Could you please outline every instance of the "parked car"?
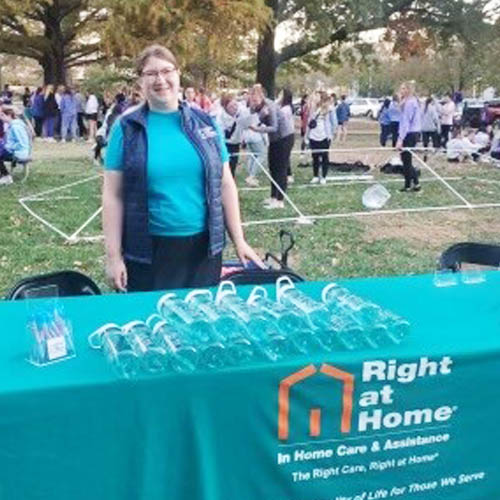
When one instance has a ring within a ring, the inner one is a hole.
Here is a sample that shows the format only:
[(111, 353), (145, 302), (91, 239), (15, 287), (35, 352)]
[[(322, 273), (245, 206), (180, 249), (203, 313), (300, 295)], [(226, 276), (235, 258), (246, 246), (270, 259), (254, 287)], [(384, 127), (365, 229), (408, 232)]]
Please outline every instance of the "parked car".
[(378, 99), (366, 98), (354, 98), (348, 101), (350, 108), (351, 116), (356, 117), (363, 116), (375, 119), (377, 119), (380, 108), (380, 103), (379, 105)]

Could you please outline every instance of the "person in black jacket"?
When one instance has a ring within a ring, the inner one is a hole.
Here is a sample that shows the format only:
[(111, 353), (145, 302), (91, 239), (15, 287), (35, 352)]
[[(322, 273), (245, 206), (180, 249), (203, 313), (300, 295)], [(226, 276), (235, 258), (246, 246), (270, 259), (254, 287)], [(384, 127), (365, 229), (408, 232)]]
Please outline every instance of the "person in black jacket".
[(54, 86), (49, 84), (45, 90), (45, 95), (43, 107), (44, 123), (44, 136), (47, 141), (52, 142), (56, 142), (54, 137), (56, 129), (58, 113), (59, 113), (59, 107), (55, 97)]

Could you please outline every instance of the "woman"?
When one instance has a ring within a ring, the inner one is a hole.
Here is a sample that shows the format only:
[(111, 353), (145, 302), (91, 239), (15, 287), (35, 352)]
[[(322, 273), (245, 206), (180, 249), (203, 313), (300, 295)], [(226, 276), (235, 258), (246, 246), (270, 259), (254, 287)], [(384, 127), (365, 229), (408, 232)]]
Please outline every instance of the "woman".
[(77, 108), (78, 104), (70, 87), (66, 86), (60, 103), (61, 123), (61, 138), (63, 142), (68, 140), (73, 141), (77, 139)]
[(391, 122), (389, 113), (389, 109), (391, 102), (387, 97), (384, 101), (379, 113), (378, 120), (381, 128), (380, 139), (380, 143), (382, 147), (385, 147), (388, 138), (391, 133)]
[(336, 110), (336, 115), (338, 124), (339, 132), (339, 142), (346, 142), (347, 138), (347, 131), (348, 122), (350, 118), (350, 109), (347, 99), (346, 95), (341, 95), (341, 102), (337, 105)]
[(285, 88), (282, 93), (279, 99), (278, 120), (278, 135), (279, 139), (277, 144), (278, 150), (276, 161), (270, 164), (270, 171), (273, 181), (271, 188), (271, 201), (266, 207), (267, 209), (284, 208), (284, 194), (287, 189), (288, 178), (292, 176), (291, 170), (290, 157), (294, 142), (294, 136), (295, 124), (292, 105), (293, 96), (290, 90)]
[(32, 99), (32, 114), (34, 121), (34, 125), (35, 131), (37, 138), (42, 136), (43, 123), (44, 111), (44, 101), (43, 88), (38, 86)]
[(0, 111), (0, 121), (7, 125), (7, 129), (5, 135), (5, 141), (0, 151), (0, 185), (7, 185), (12, 184), (13, 180), (3, 162), (7, 161), (13, 162), (18, 161), (25, 161), (29, 159), (31, 152), (31, 144), (29, 131), (24, 121), (20, 118), (21, 112), (16, 112), (14, 108), (10, 106), (4, 106)]
[(453, 120), (456, 108), (452, 98), (451, 94), (446, 94), (445, 100), (440, 109), (441, 121), (441, 146), (445, 148), (448, 141), (449, 137), (453, 124)]
[(219, 115), (219, 120), (224, 132), (226, 146), (230, 156), (229, 164), (232, 175), (235, 177), (236, 169), (238, 164), (241, 141), (242, 133), (242, 118), (237, 101), (235, 99), (233, 95), (226, 95), (221, 100), (222, 109)]
[[(268, 162), (271, 175), (277, 170), (280, 159), (280, 149), (278, 129), (278, 110), (275, 103), (265, 97), (263, 88), (261, 84), (255, 84), (250, 93), (250, 108), (252, 115), (256, 119), (257, 123), (249, 126), (248, 129), (261, 134), (268, 143)], [(276, 195), (277, 189), (273, 183), (271, 186), (271, 197), (264, 200), (264, 205), (276, 205)]]
[[(427, 97), (422, 115), (422, 139), (424, 148), (428, 147), (430, 140), (432, 140), (432, 144), (435, 149), (438, 149), (440, 144), (440, 135), (439, 137), (440, 124), (439, 113), (432, 97)], [(424, 157), (424, 161), (426, 161), (427, 156), (425, 153)]]
[(421, 187), (419, 183), (419, 175), (412, 162), (413, 157), (412, 152), (402, 148), (414, 148), (418, 141), (419, 135), (421, 131), (421, 108), (415, 93), (415, 84), (412, 82), (406, 82), (401, 85), (400, 89), (401, 115), (398, 140), (396, 146), (401, 152), (401, 158), (403, 165), (403, 173), (405, 181), (404, 187), (400, 190), (403, 192), (414, 191), (420, 191)]
[(44, 126), (44, 136), (47, 141), (51, 142), (55, 142), (55, 135), (58, 113), (59, 115), (59, 107), (56, 100), (54, 89), (54, 85), (48, 84), (45, 90), (45, 93), (43, 106)]
[(113, 126), (106, 156), (103, 195), (103, 226), (105, 238), (107, 271), (115, 289), (135, 291), (215, 285), (219, 281), (224, 243), (224, 222), (241, 261), (252, 260), (262, 267), (262, 262), (245, 240), (241, 225), (237, 190), (228, 165), (228, 155), (221, 134), (209, 116), (178, 101), (180, 74), (176, 59), (168, 49), (157, 44), (145, 49), (138, 57), (137, 70), (146, 102), (122, 115)]
[(301, 152), (300, 156), (299, 165), (307, 165), (304, 151), (306, 149), (306, 145), (305, 136), (306, 135), (309, 113), (309, 105), (308, 107), (309, 98), (307, 94), (304, 94), (301, 99), (300, 104), (300, 112), (301, 148)]
[[(336, 115), (335, 111), (332, 109), (330, 99), (326, 93), (322, 92), (319, 97), (311, 101), (311, 108), (306, 136), (306, 142), (309, 142), (313, 160), (313, 177), (310, 184), (318, 184), (316, 183), (326, 184), (326, 179), (329, 163), (329, 155), (328, 151), (337, 126)], [(321, 168), (321, 178), (320, 175), (320, 166)]]
[(88, 133), (87, 142), (93, 143), (95, 139), (97, 130), (97, 124), (99, 109), (99, 102), (97, 97), (94, 93), (90, 93), (87, 99), (85, 107), (85, 114), (88, 121)]
[(388, 111), (390, 122), (390, 127), (392, 139), (392, 148), (396, 147), (396, 145), (399, 133), (399, 129), (401, 114), (401, 112), (398, 94), (394, 94), (392, 98)]

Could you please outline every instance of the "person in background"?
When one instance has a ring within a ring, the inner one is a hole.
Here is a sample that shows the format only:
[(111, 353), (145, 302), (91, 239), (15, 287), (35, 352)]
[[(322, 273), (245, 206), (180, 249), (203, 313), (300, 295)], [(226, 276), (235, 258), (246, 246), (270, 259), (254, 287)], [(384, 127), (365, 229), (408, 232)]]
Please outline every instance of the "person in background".
[(478, 145), (479, 149), (479, 153), (486, 153), (489, 151), (491, 144), (490, 136), (487, 131), (485, 125), (481, 125), (476, 133), (474, 138), (474, 142)]
[(379, 112), (378, 119), (381, 128), (380, 135), (380, 145), (385, 148), (388, 137), (391, 133), (391, 122), (389, 112), (389, 108), (391, 103), (390, 99), (386, 98), (383, 103), (381, 108)]
[(70, 87), (66, 86), (60, 103), (61, 123), (61, 137), (62, 141), (75, 141), (77, 137), (77, 108), (78, 104)]
[(268, 138), (266, 134), (254, 130), (260, 124), (259, 114), (257, 110), (251, 107), (250, 94), (248, 94), (248, 98), (247, 105), (242, 113), (242, 130), (243, 128), (242, 140), (246, 147), (248, 153), (246, 165), (246, 169), (248, 174), (245, 180), (246, 184), (251, 187), (259, 187), (259, 182), (257, 176), (260, 166), (264, 165), (267, 151)]
[(286, 88), (282, 90), (278, 103), (278, 128), (277, 132), (278, 136), (278, 141), (277, 145), (278, 151), (276, 161), (270, 164), (270, 172), (274, 182), (271, 186), (271, 196), (272, 200), (265, 208), (272, 209), (284, 208), (284, 195), (287, 189), (288, 179), (291, 175), (290, 157), (294, 142), (294, 137), (295, 123), (292, 104), (293, 98), (292, 92)]
[(58, 106), (56, 122), (55, 129), (55, 135), (58, 139), (62, 137), (61, 131), (62, 127), (62, 117), (60, 107), (62, 98), (65, 90), (65, 86), (63, 85), (59, 85), (56, 87), (55, 98)]
[(458, 163), (466, 160), (470, 158), (475, 161), (479, 158), (478, 149), (478, 145), (474, 144), (466, 137), (464, 137), (463, 131), (460, 127), (452, 128), (452, 138), (447, 143), (446, 151), (447, 161), (450, 163)]
[(115, 97), (114, 103), (109, 107), (101, 125), (96, 133), (96, 143), (94, 147), (94, 164), (97, 166), (101, 166), (103, 162), (101, 151), (107, 146), (108, 139), (112, 126), (116, 120), (129, 106), (129, 104), (126, 99), (126, 95), (122, 92), (119, 92)]
[(82, 93), (79, 88), (76, 88), (74, 94), (76, 103), (77, 115), (78, 137), (83, 140), (85, 140), (87, 133), (87, 129), (85, 125), (85, 99)]
[(338, 126), (338, 132), (339, 142), (345, 142), (347, 139), (347, 127), (350, 116), (350, 109), (349, 105), (346, 100), (346, 95), (341, 95), (341, 102), (337, 106), (336, 110), (336, 114)]
[(221, 103), (222, 110), (219, 115), (218, 119), (224, 134), (226, 147), (230, 156), (229, 163), (231, 172), (234, 178), (238, 164), (240, 148), (242, 139), (242, 115), (239, 110), (238, 104), (234, 96), (230, 95), (222, 96)]
[[(313, 167), (313, 177), (310, 184), (326, 184), (329, 162), (329, 150), (331, 142), (335, 134), (335, 130), (337, 126), (336, 113), (331, 107), (331, 102), (328, 96), (324, 91), (315, 96), (311, 102), (311, 107), (306, 135), (306, 142), (309, 144), (312, 151)], [(321, 178), (320, 175), (320, 167), (321, 169)]]
[(8, 83), (4, 85), (4, 90), (1, 92), (0, 97), (1, 103), (7, 105), (12, 105), (13, 99), (13, 94)]
[(225, 229), (229, 233), (238, 256), (244, 265), (250, 260), (263, 267), (262, 261), (245, 240), (241, 223), (237, 188), (229, 168), (228, 157), (221, 131), (206, 113), (179, 102), (180, 70), (175, 56), (165, 47), (155, 45), (145, 48), (137, 59), (136, 69), (146, 102), (124, 114), (113, 125), (106, 154), (103, 193), (103, 229), (105, 240), (107, 273), (115, 288), (122, 291), (141, 291), (212, 286), (220, 281)]
[[(281, 157), (279, 140), (278, 125), (278, 109), (275, 103), (271, 100), (265, 97), (264, 87), (258, 83), (252, 87), (250, 95), (251, 112), (256, 113), (257, 124), (248, 126), (249, 130), (262, 134), (266, 134), (268, 138), (268, 163), (270, 172), (276, 172)], [(276, 191), (277, 190), (274, 184), (271, 184), (271, 196), (264, 200), (264, 205), (277, 205)]]
[(450, 94), (447, 94), (444, 101), (439, 110), (440, 114), (441, 126), (441, 146), (445, 148), (448, 140), (451, 129), (453, 125), (453, 119), (456, 107), (452, 99)]
[(494, 134), (494, 135), (491, 146), (490, 153), (491, 158), (495, 159), (496, 160), (500, 160), (500, 130), (497, 130)]
[[(436, 149), (438, 149), (440, 145), (440, 120), (437, 108), (432, 97), (428, 97), (425, 102), (425, 103), (422, 115), (422, 139), (424, 148), (428, 147), (430, 141), (432, 141), (432, 146)], [(427, 161), (427, 152), (424, 153), (424, 161)]]
[(401, 152), (401, 160), (403, 164), (404, 186), (401, 190), (402, 192), (415, 191), (420, 191), (419, 177), (417, 171), (413, 165), (413, 159), (412, 152), (403, 148), (414, 148), (418, 141), (419, 135), (421, 131), (421, 110), (419, 102), (415, 94), (415, 84), (412, 82), (407, 82), (402, 84), (400, 88), (401, 110), (401, 116), (398, 140), (396, 146)]
[(56, 99), (53, 85), (50, 84), (46, 86), (45, 91), (43, 109), (44, 122), (43, 126), (44, 130), (44, 138), (49, 142), (55, 142), (55, 130), (56, 124), (59, 108)]
[(131, 90), (129, 97), (126, 104), (126, 109), (128, 109), (132, 107), (140, 105), (143, 101), (143, 97), (141, 88), (137, 85), (134, 85)]
[(12, 184), (13, 180), (5, 165), (4, 161), (25, 161), (29, 159), (31, 152), (31, 143), (28, 130), (26, 125), (20, 117), (21, 113), (17, 111), (11, 106), (3, 106), (0, 111), (0, 120), (7, 126), (4, 138), (4, 143), (0, 155), (0, 185), (7, 185)]
[(196, 99), (196, 92), (194, 88), (192, 87), (187, 87), (184, 91), (184, 99), (185, 101), (189, 106), (197, 109), (201, 109)]
[(97, 96), (91, 92), (88, 96), (85, 107), (85, 111), (86, 117), (88, 121), (88, 133), (87, 142), (93, 143), (95, 140), (97, 129), (97, 124), (99, 108), (99, 102)]
[(209, 113), (211, 109), (212, 105), (212, 100), (208, 97), (204, 88), (200, 88), (199, 91), (196, 101), (201, 109), (207, 113)]
[(394, 94), (391, 101), (388, 112), (389, 112), (390, 126), (391, 133), (392, 139), (392, 148), (396, 147), (397, 142), (399, 134), (399, 129), (401, 114), (401, 112), (399, 100), (399, 96), (396, 94)]
[(299, 163), (301, 165), (307, 164), (306, 158), (304, 152), (306, 148), (306, 144), (305, 137), (307, 129), (308, 120), (309, 114), (309, 107), (308, 103), (309, 99), (307, 94), (304, 94), (301, 99), (300, 104), (300, 119), (301, 147), (301, 151)]
[(453, 102), (456, 104), (454, 105), (459, 105), (463, 100), (463, 93), (462, 89), (457, 89), (453, 94)]
[(489, 108), (489, 103), (485, 101), (483, 108), (481, 109), (480, 116), (480, 120), (481, 126), (485, 127), (492, 123), (492, 114)]
[(32, 120), (32, 114), (31, 110), (32, 104), (32, 94), (29, 88), (30, 87), (25, 87), (24, 92), (22, 95), (22, 102), (26, 119), (30, 121)]
[(43, 129), (44, 109), (44, 101), (43, 88), (38, 86), (32, 98), (31, 112), (33, 117), (34, 122), (34, 126), (36, 137), (41, 137)]

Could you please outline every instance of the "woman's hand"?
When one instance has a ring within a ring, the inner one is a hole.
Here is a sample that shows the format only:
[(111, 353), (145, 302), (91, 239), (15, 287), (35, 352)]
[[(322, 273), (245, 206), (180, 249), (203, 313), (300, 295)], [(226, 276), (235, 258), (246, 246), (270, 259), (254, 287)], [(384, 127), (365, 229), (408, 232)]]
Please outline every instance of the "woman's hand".
[(248, 261), (254, 262), (259, 268), (264, 269), (267, 267), (265, 265), (258, 255), (253, 249), (245, 240), (241, 240), (240, 242), (235, 244), (237, 254), (239, 259), (246, 268)]
[(125, 264), (122, 256), (114, 258), (107, 258), (106, 265), (106, 273), (112, 287), (116, 290), (123, 292), (127, 291), (127, 272)]

